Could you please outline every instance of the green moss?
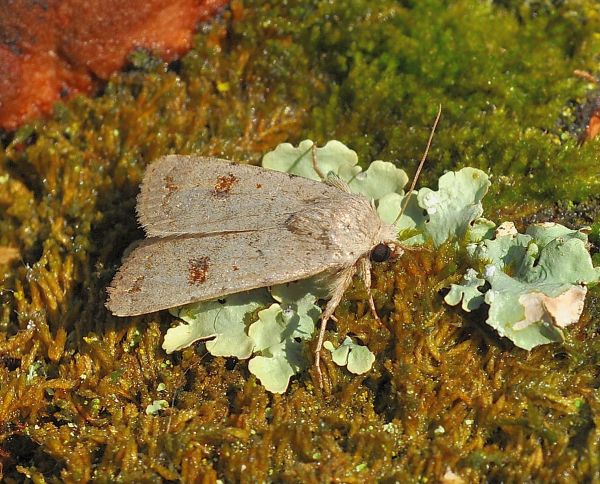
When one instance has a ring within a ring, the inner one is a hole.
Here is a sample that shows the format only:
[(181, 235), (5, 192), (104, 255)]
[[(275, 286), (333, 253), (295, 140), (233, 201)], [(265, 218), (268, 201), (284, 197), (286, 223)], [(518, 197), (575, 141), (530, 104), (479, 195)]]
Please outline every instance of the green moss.
[[(362, 286), (352, 287), (338, 311), (337, 338), (350, 333), (376, 352), (375, 369), (366, 376), (351, 376), (323, 354), (330, 387), (326, 396), (317, 390), (315, 369), (302, 374), (284, 396), (269, 395), (248, 373), (247, 366), (190, 349), (168, 358), (159, 345), (171, 318), (166, 314), (118, 320), (104, 309), (105, 290), (128, 243), (142, 236), (134, 216), (135, 194), (146, 163), (165, 153), (203, 153), (252, 162), (282, 141), (339, 139), (357, 151), (363, 165), (377, 158), (393, 161), (410, 170), (420, 159), (438, 103), (444, 108), (424, 182), (429, 183), (447, 169), (470, 165), (491, 171), (496, 189), (485, 214), (498, 221), (499, 215), (553, 217), (594, 225), (591, 243), (598, 244), (598, 141), (577, 145), (577, 103), (584, 101), (591, 87), (572, 75), (573, 69), (597, 70), (599, 17), (594, 0), (522, 2), (347, 0), (337, 2), (294, 0), (286, 2), (233, 1), (231, 12), (202, 29), (194, 49), (171, 69), (144, 53), (133, 54), (130, 70), (115, 75), (98, 98), (79, 97), (57, 107), (52, 117), (0, 137), (0, 245), (18, 247), (21, 258), (0, 267), (0, 431), (4, 480), (34, 479), (113, 482), (173, 480), (276, 481), (438, 481), (449, 468), (467, 480), (591, 481), (600, 473), (598, 428), (599, 292), (592, 288), (584, 315), (566, 343), (521, 352), (482, 327), (483, 314), (468, 316), (443, 308), (439, 290), (465, 269), (461, 256), (450, 249), (407, 253), (401, 260), (375, 269), (375, 301), (387, 323), (380, 327), (371, 319)], [(170, 403), (156, 415), (146, 415), (145, 408), (157, 399)]]

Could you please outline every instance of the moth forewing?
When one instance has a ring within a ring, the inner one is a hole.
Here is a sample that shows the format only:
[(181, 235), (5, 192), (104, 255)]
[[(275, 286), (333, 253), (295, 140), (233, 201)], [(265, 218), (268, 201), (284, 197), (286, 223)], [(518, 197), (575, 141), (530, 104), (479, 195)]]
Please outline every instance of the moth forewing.
[(186, 234), (192, 235), (271, 228), (284, 223), (288, 215), (317, 206), (323, 201), (334, 199), (341, 194), (333, 187), (308, 179), (249, 165), (238, 165), (226, 160), (208, 157), (169, 155), (159, 159), (149, 166), (143, 179), (137, 205), (138, 218), (148, 237), (161, 237)]
[[(309, 277), (323, 270), (324, 260), (313, 256), (307, 265), (303, 251), (293, 249), (294, 236), (285, 241), (276, 229), (251, 232), (213, 234), (206, 236), (183, 236), (147, 239), (128, 256), (108, 289), (109, 297), (107, 306), (116, 315), (129, 316), (153, 312), (195, 302), (213, 299), (235, 293)], [(323, 246), (316, 239), (306, 251), (322, 251)], [(286, 268), (282, 271), (281, 261), (285, 261)]]

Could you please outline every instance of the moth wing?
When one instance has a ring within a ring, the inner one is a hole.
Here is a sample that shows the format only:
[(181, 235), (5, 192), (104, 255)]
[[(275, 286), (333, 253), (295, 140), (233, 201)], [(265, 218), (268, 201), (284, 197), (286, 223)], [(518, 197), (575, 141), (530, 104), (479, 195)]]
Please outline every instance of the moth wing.
[(283, 223), (290, 213), (310, 208), (325, 199), (331, 199), (339, 196), (340, 190), (320, 182), (250, 165), (240, 165), (221, 159), (193, 156), (170, 155), (160, 158), (148, 167), (142, 183), (137, 205), (138, 219), (149, 237), (164, 237), (187, 234), (205, 234), (221, 232), (254, 230), (272, 227)]
[(295, 235), (289, 231), (283, 237), (279, 229), (200, 236), (184, 236), (146, 239), (128, 256), (115, 276), (108, 290), (109, 296), (107, 306), (112, 313), (119, 316), (130, 316), (149, 313), (194, 302), (212, 299), (243, 291), (306, 278), (338, 266), (341, 260), (330, 250), (326, 250), (326, 242)]

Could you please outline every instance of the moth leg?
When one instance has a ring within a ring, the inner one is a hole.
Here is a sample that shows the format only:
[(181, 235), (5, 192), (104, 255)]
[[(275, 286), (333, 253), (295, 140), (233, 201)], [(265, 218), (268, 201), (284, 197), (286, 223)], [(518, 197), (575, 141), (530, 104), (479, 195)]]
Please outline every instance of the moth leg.
[(312, 162), (313, 168), (314, 170), (321, 179), (321, 180), (325, 180), (327, 177), (320, 169), (318, 166), (317, 161), (317, 155), (316, 150), (317, 148), (316, 143), (313, 142), (311, 151), (312, 153)]
[(321, 350), (323, 345), (326, 328), (327, 323), (329, 319), (335, 319), (333, 313), (339, 304), (344, 293), (351, 283), (354, 275), (357, 269), (355, 265), (354, 265), (340, 271), (334, 280), (332, 286), (331, 297), (326, 306), (321, 318), (321, 323), (317, 345), (315, 351), (315, 364), (319, 380), (319, 384), (321, 389), (323, 388), (323, 377), (320, 365)]
[(368, 295), (370, 309), (373, 316), (379, 324), (383, 324), (379, 317), (375, 306), (373, 297), (371, 289), (371, 264), (370, 260), (368, 256), (364, 256), (359, 259), (358, 263), (358, 273), (366, 288)]

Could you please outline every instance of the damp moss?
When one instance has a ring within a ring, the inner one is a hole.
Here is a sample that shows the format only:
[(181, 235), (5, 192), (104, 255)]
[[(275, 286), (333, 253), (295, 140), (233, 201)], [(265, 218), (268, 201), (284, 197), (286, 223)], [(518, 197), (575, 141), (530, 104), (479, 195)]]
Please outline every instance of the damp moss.
[[(408, 252), (400, 261), (379, 265), (374, 272), (374, 298), (386, 323), (380, 327), (369, 314), (365, 291), (358, 282), (347, 293), (330, 336), (341, 340), (349, 333), (372, 348), (378, 359), (369, 375), (353, 376), (333, 364), (327, 351), (323, 353), (328, 392), (319, 392), (314, 368), (298, 377), (284, 396), (269, 395), (248, 372), (245, 363), (208, 356), (199, 346), (168, 357), (160, 347), (171, 318), (167, 313), (119, 320), (104, 309), (105, 290), (129, 242), (142, 237), (134, 216), (135, 195), (146, 163), (166, 153), (198, 153), (257, 163), (261, 155), (283, 141), (339, 139), (357, 151), (362, 164), (381, 157), (410, 170), (421, 156), (438, 103), (444, 110), (423, 182), (428, 185), (445, 170), (470, 165), (491, 171), (495, 185), (485, 213), (490, 218), (551, 218), (593, 225), (592, 243), (598, 242), (598, 142), (578, 143), (578, 107), (593, 88), (571, 74), (574, 69), (597, 71), (599, 17), (595, 1), (538, 2), (416, 1), (369, 0), (263, 2), (238, 0), (219, 18), (202, 28), (193, 51), (169, 67), (142, 51), (135, 54), (128, 70), (114, 75), (99, 97), (78, 97), (56, 107), (53, 116), (0, 136), (0, 246), (18, 247), (19, 257), (0, 266), (0, 455), (4, 480), (130, 482), (169, 480), (196, 481), (398, 481), (439, 480), (450, 470), (468, 481), (593, 480), (600, 474), (598, 421), (599, 291), (592, 287), (581, 322), (572, 329), (565, 344), (540, 347), (528, 353), (515, 348), (482, 326), (484, 314), (468, 315), (443, 307), (440, 291), (465, 270), (463, 256), (451, 248)], [(170, 405), (148, 416), (145, 409), (158, 399)]]

